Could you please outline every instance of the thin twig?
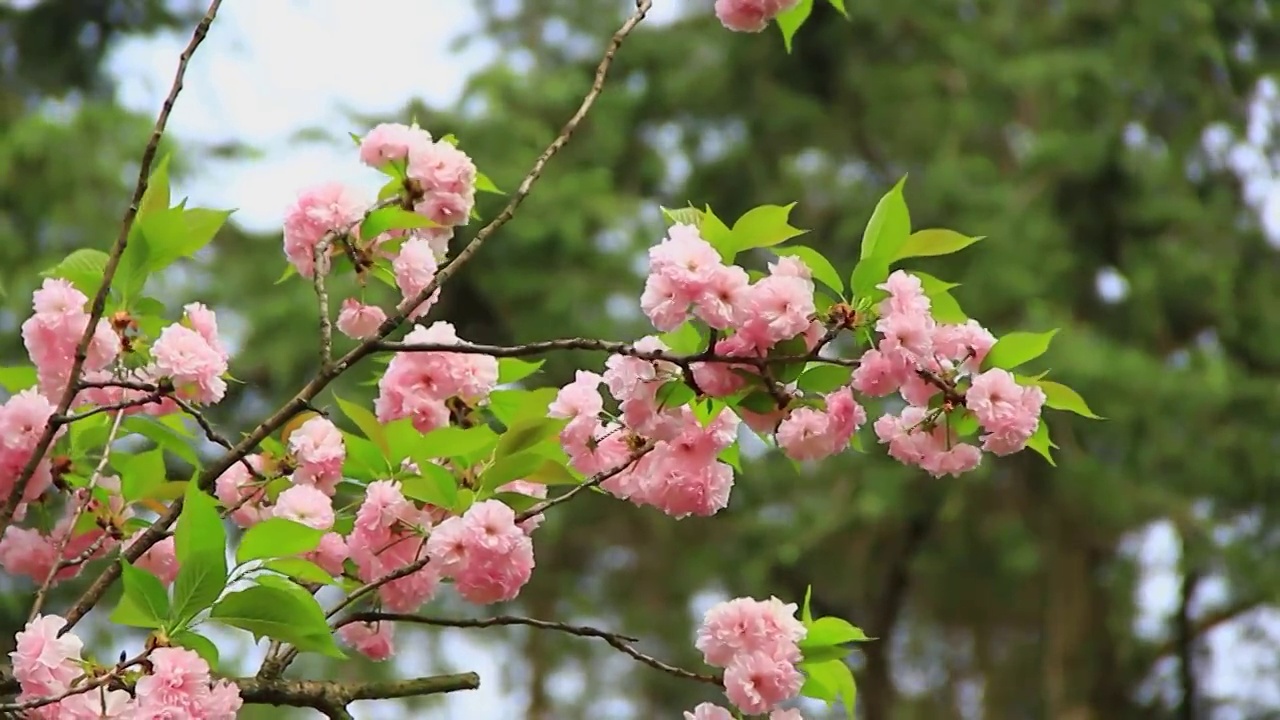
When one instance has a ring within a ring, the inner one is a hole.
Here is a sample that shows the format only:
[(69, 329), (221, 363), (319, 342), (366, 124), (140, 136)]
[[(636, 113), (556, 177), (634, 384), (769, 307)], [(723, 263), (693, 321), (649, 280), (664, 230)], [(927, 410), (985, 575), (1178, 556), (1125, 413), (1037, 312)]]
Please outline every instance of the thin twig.
[(66, 387), (54, 413), (17, 478), (9, 495), (0, 508), (0, 529), (8, 526), (30, 480), (52, 444), (57, 433), (64, 423), (58, 422), (56, 417), (65, 415), (80, 389), (80, 376), (99, 321), (103, 317), (107, 297), (149, 182), (151, 168), (167, 123), (177, 98), (183, 87), (183, 82), (188, 63), (206, 36), (215, 18), (222, 0), (212, 0), (205, 15), (195, 29), (187, 46), (181, 54), (172, 85), (159, 113), (150, 138), (142, 155), (138, 177), (132, 198), (122, 220), (120, 230), (108, 256), (101, 283), (93, 299), (86, 327), (76, 348)]
[[(42, 608), (56, 575), (70, 565), (61, 558), (63, 552), (72, 539), (75, 528), (81, 518), (93, 501), (93, 491), (103, 474), (110, 458), (111, 447), (120, 430), (124, 412), (120, 409), (116, 413), (104, 444), (101, 457), (91, 476), (86, 488), (84, 501), (78, 506), (65, 535), (57, 545), (54, 555), (55, 560), (35, 596), (27, 621), (29, 623), (37, 616)], [(93, 545), (101, 546), (101, 542), (94, 541)], [(99, 541), (106, 537), (105, 532)]]
[(70, 424), (103, 413), (115, 411), (120, 411), (152, 404), (159, 402), (169, 391), (165, 388), (158, 388), (147, 393), (144, 397), (98, 406), (77, 414), (70, 414), (58, 417), (57, 421), (64, 424)]
[[(230, 451), (235, 451), (235, 446), (215, 429), (202, 412), (183, 399), (174, 396), (172, 400), (183, 412), (192, 417), (201, 428), (207, 438), (212, 442)], [(247, 457), (241, 457), (240, 462), (255, 479), (266, 482), (267, 478), (248, 461)]]
[(149, 649), (133, 658), (123, 661), (107, 672), (55, 696), (38, 698), (20, 703), (0, 704), (0, 717), (23, 717), (28, 711), (57, 703), (69, 697), (86, 693), (105, 685), (114, 679), (118, 678), (128, 669), (143, 662), (151, 654)]
[[(485, 240), (510, 220), (552, 157), (558, 153), (585, 117), (602, 91), (604, 82), (615, 55), (624, 40), (645, 16), (651, 6), (651, 0), (637, 0), (635, 11), (614, 35), (597, 69), (593, 84), (578, 109), (534, 164), (503, 211), (479, 231), (454, 260), (438, 271), (432, 281), (415, 296), (402, 302), (396, 313), (383, 322), (375, 334), (320, 371), (292, 398), (249, 433), (227, 454), (209, 464), (197, 480), (199, 488), (207, 490), (223, 472), (250, 453), (265, 439), (309, 406), (312, 400), (335, 379), (374, 351), (375, 347), (405, 322), (409, 313), (427, 299), (455, 272), (476, 253)], [(68, 612), (65, 632), (75, 625), (105, 594), (121, 573), (118, 563), (108, 566)], [(182, 499), (177, 499), (170, 505), (170, 509), (144, 532), (122, 555), (127, 561), (133, 561), (162, 538), (181, 513)]]
[(332, 361), (332, 343), (333, 329), (330, 305), (326, 282), (331, 266), (329, 251), (332, 239), (327, 232), (316, 245), (313, 251), (314, 264), (313, 271), (313, 284), (317, 299), (321, 338), (320, 347), (320, 368), (326, 368)]
[(637, 650), (631, 645), (638, 639), (586, 626), (578, 626), (530, 618), (503, 616), (475, 620), (434, 618), (411, 614), (375, 612), (362, 612), (353, 614), (342, 621), (341, 625), (357, 622), (401, 622), (443, 627), (468, 628), (482, 628), (518, 625), (562, 632), (578, 636), (603, 639), (608, 644), (644, 664), (677, 677), (717, 685), (722, 685), (722, 678), (694, 672), (671, 665)]

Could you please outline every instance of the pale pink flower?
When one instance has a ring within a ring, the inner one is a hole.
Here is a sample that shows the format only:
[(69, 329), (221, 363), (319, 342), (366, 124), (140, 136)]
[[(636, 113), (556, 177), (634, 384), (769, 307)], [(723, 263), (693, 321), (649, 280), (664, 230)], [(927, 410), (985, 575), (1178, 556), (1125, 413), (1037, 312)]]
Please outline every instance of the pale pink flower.
[(306, 485), (294, 485), (281, 492), (274, 505), (274, 517), (290, 520), (318, 530), (329, 530), (333, 525), (335, 517), (331, 498), (317, 487)]
[(374, 336), (381, 325), (386, 319), (386, 314), (379, 306), (361, 303), (353, 298), (346, 298), (341, 307), (336, 324), (340, 332), (354, 339), (364, 339)]
[(321, 238), (328, 232), (344, 233), (361, 220), (368, 205), (354, 190), (336, 182), (329, 182), (301, 192), (295, 204), (286, 212), (284, 224), (284, 250), (288, 259), (303, 277), (310, 278), (314, 272), (314, 251)]
[(725, 693), (729, 700), (745, 714), (759, 714), (768, 712), (779, 704), (797, 696), (804, 682), (804, 678), (791, 661), (781, 659), (764, 652), (752, 652), (736, 656), (726, 669), (724, 676)]
[(548, 408), (548, 417), (572, 419), (581, 416), (596, 417), (603, 411), (603, 399), (599, 391), (599, 387), (603, 381), (603, 377), (596, 373), (578, 369), (574, 381), (559, 390), (556, 398)]
[(765, 29), (770, 21), (782, 12), (795, 6), (798, 0), (716, 0), (715, 9), (717, 17), (725, 28), (732, 31), (757, 33)]
[(513, 600), (530, 577), (534, 565), (533, 546), (528, 536), (516, 523), (514, 510), (500, 501), (488, 500), (473, 505), (464, 515), (447, 519), (434, 528), (427, 542), (427, 553), (445, 576), (453, 578), (459, 594), (467, 601), (478, 605)]
[[(434, 251), (426, 239), (418, 237), (410, 237), (402, 246), (392, 265), (398, 287), (406, 301), (416, 296), (426, 289), (435, 278), (438, 267)], [(426, 313), (439, 297), (438, 288), (419, 305), (415, 306), (408, 317), (414, 319)]]
[(25, 694), (45, 697), (58, 694), (70, 688), (72, 682), (84, 674), (80, 664), (83, 642), (71, 632), (59, 637), (59, 633), (66, 624), (66, 619), (56, 615), (36, 615), (16, 637), (16, 648), (10, 654), (13, 664), (13, 672)]
[(696, 706), (693, 711), (684, 711), (684, 720), (733, 720), (733, 716), (730, 711), (722, 707), (708, 702), (704, 702)]
[(785, 603), (775, 597), (763, 601), (746, 598), (738, 598), (717, 604), (708, 610), (699, 629), (695, 646), (702, 652), (707, 663), (717, 667), (727, 667), (736, 656), (758, 653), (792, 662), (798, 662), (800, 658), (798, 644), (806, 635), (806, 628), (795, 616), (797, 604)]
[[(134, 566), (154, 574), (166, 587), (174, 582), (180, 569), (176, 555), (175, 536), (169, 535), (147, 549), (141, 557), (134, 561)], [(134, 543), (145, 532), (139, 529), (126, 543), (126, 548)]]
[(341, 432), (328, 418), (318, 415), (308, 419), (289, 436), (289, 451), (298, 464), (293, 476), (294, 483), (313, 484), (328, 495), (332, 495), (341, 476), (341, 469), (346, 457), (345, 443)]
[(197, 331), (179, 324), (173, 324), (164, 328), (152, 349), (157, 375), (171, 379), (180, 395), (196, 403), (203, 404), (216, 403), (224, 397), (227, 385), (222, 376), (228, 371), (227, 356), (211, 345), (205, 337)]
[(420, 152), (432, 143), (431, 134), (415, 125), (409, 126), (398, 123), (381, 123), (371, 129), (361, 142), (359, 152), (361, 162), (371, 167), (380, 168), (388, 162), (406, 159), (411, 153)]
[(343, 625), (337, 632), (338, 637), (346, 644), (350, 646), (363, 655), (374, 661), (384, 661), (390, 658), (395, 652), (394, 639), (394, 624), (389, 622), (378, 622), (372, 623), (356, 622)]

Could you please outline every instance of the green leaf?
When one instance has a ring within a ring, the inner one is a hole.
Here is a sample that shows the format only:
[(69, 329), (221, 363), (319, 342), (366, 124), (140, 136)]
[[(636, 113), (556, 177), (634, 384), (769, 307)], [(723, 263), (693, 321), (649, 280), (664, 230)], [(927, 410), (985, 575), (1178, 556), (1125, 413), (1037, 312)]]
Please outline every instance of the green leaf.
[(430, 462), (418, 462), (420, 474), (401, 479), (402, 492), (406, 497), (447, 509), (453, 509), (458, 503), (458, 480), (448, 469)]
[(801, 690), (802, 695), (815, 698), (830, 703), (840, 699), (846, 707), (847, 717), (854, 718), (857, 691), (855, 681), (849, 666), (839, 659), (832, 659), (819, 662), (802, 662), (799, 667), (806, 676), (806, 681)]
[(126, 503), (132, 503), (146, 496), (167, 480), (162, 450), (158, 448), (153, 450), (133, 455), (118, 452), (111, 456), (111, 463), (121, 480), (121, 492)]
[(105, 270), (109, 258), (106, 253), (95, 249), (79, 249), (72, 252), (57, 265), (42, 273), (41, 277), (63, 279), (68, 281), (85, 295), (92, 298), (100, 287), (105, 276)]
[(554, 401), (558, 393), (557, 388), (551, 387), (544, 388), (496, 390), (490, 393), (487, 409), (506, 427), (522, 419), (537, 417), (545, 417), (550, 404)]
[(740, 473), (742, 472), (741, 461), (741, 455), (739, 445), (735, 442), (727, 447), (719, 453), (717, 459), (729, 465)]
[[(138, 415), (133, 415), (125, 419), (122, 423), (123, 429), (139, 434), (153, 441), (157, 446), (174, 454), (195, 467), (200, 467), (199, 458), (193, 446), (191, 436), (186, 436), (170, 424), (166, 422), (167, 418), (159, 419)], [(173, 421), (178, 422), (178, 418), (174, 416)]]
[(811, 612), (811, 604), (812, 586), (808, 584), (806, 591), (801, 610), (801, 617), (802, 621), (807, 627), (813, 620)]
[[(124, 592), (122, 600), (127, 599), (132, 607), (139, 613), (137, 619), (147, 623), (137, 626), (151, 628), (162, 628), (169, 616), (169, 601), (168, 594), (160, 580), (156, 576), (121, 559), (120, 561)], [(118, 621), (113, 616), (112, 621)]]
[(697, 227), (701, 224), (703, 217), (702, 211), (693, 206), (673, 210), (663, 207), (660, 208), (665, 218), (672, 224), (681, 224), (690, 225)]
[(346, 476), (362, 480), (371, 480), (382, 479), (391, 474), (392, 468), (388, 465), (387, 458), (379, 448), (370, 441), (360, 436), (343, 432), (346, 454), (342, 472)]
[(318, 545), (325, 532), (285, 518), (270, 518), (250, 527), (244, 534), (236, 553), (236, 562), (240, 564), (259, 559), (292, 557), (314, 550)]
[(518, 453), (531, 448), (549, 438), (556, 436), (567, 424), (567, 420), (547, 417), (521, 420), (508, 427), (498, 441), (494, 454), (495, 458), (500, 458)]
[(345, 416), (371, 441), (386, 455), (389, 451), (387, 440), (382, 426), (371, 411), (360, 405), (345, 400), (334, 394), (334, 399)]
[(428, 459), (464, 456), (484, 450), (496, 444), (498, 436), (487, 426), (479, 425), (465, 429), (453, 426), (439, 428), (423, 435), (419, 444), (411, 456), (421, 466), (423, 459)]
[(884, 282), (888, 277), (890, 264), (887, 258), (877, 255), (862, 258), (855, 267), (850, 279), (850, 287), (855, 296), (862, 297), (870, 295), (876, 290), (876, 286)]
[(478, 192), (485, 192), (495, 194), (505, 194), (493, 182), (488, 176), (481, 172), (477, 172), (475, 184), (475, 190)]
[(988, 353), (982, 365), (986, 368), (999, 368), (1011, 370), (1044, 354), (1058, 330), (1056, 329), (1043, 333), (1012, 332), (999, 339)]
[(782, 248), (773, 248), (773, 252), (778, 255), (795, 257), (802, 261), (810, 270), (814, 279), (824, 284), (843, 296), (845, 285), (839, 273), (830, 262), (819, 252), (809, 247), (797, 245), (792, 245)]
[(844, 0), (828, 0), (832, 7), (843, 16), (847, 19), (849, 17)]
[(545, 362), (545, 359), (534, 362), (525, 361), (518, 358), (498, 358), (498, 365), (499, 372), (498, 379), (498, 384), (502, 385), (517, 382), (537, 372)]
[(225, 588), (228, 576), (225, 556), (220, 548), (218, 551), (204, 550), (190, 554), (181, 563), (173, 588), (173, 619), (180, 627), (184, 627), (191, 619), (214, 603)]
[(345, 658), (344, 654), (337, 648), (321, 608), (314, 598), (303, 591), (303, 596), (265, 583), (228, 594), (212, 608), (210, 617), (223, 624), (249, 631), (257, 639), (265, 637), (292, 644), (302, 651), (316, 652), (330, 657)]
[(362, 240), (368, 240), (391, 230), (402, 230), (435, 227), (436, 223), (422, 215), (394, 205), (375, 210), (364, 219), (360, 226), (360, 236)]
[(163, 269), (179, 259), (191, 256), (211, 242), (232, 212), (199, 208), (187, 209), (176, 207), (151, 214), (139, 220), (138, 226), (146, 246), (145, 260), (140, 267), (148, 274)]
[(269, 560), (263, 563), (264, 568), (304, 582), (322, 584), (337, 584), (333, 577), (326, 571), (318, 565), (305, 559), (292, 557)]
[(214, 500), (199, 489), (198, 483), (188, 481), (175, 532), (176, 554), (180, 569), (174, 584), (174, 620), (185, 622), (211, 604), (225, 587), (227, 578), (225, 530)]
[(702, 350), (703, 342), (702, 335), (691, 319), (683, 323), (674, 330), (660, 335), (659, 338), (672, 352), (683, 355), (696, 354)]
[(939, 291), (929, 296), (931, 305), (930, 314), (937, 322), (947, 324), (963, 324), (968, 319), (955, 298), (949, 292)]
[(1052, 456), (1051, 450), (1058, 447), (1053, 442), (1050, 437), (1047, 424), (1042, 417), (1036, 430), (1028, 441), (1027, 446), (1039, 454), (1052, 466), (1057, 466)]
[(283, 283), (293, 276), (297, 274), (296, 268), (291, 264), (287, 264), (281, 275), (274, 283), (274, 285), (279, 285)]
[(175, 645), (186, 648), (195, 652), (207, 663), (212, 671), (216, 671), (219, 665), (220, 657), (215, 644), (203, 636), (188, 630), (184, 630), (170, 635), (169, 640)]
[(736, 221), (732, 229), (733, 249), (738, 252), (756, 248), (771, 247), (807, 232), (789, 225), (789, 214), (796, 204), (794, 202), (785, 206), (767, 205), (754, 208), (743, 215)]
[(15, 394), (35, 386), (39, 380), (34, 366), (12, 366), (0, 368), (0, 386), (10, 393)]
[(528, 482), (546, 485), (581, 485), (582, 479), (573, 473), (573, 471), (560, 462), (553, 460), (547, 460), (523, 479)]
[(704, 209), (699, 227), (700, 235), (719, 252), (725, 262), (731, 261), (736, 253), (734, 245), (734, 233), (724, 222), (717, 217), (708, 204)]
[(138, 214), (139, 219), (145, 218), (155, 213), (167, 210), (170, 205), (170, 185), (168, 169), (171, 158), (169, 154), (165, 154), (156, 165), (147, 180), (147, 185), (139, 205)]
[[(68, 433), (70, 441), (70, 446), (73, 457), (77, 459), (85, 457), (89, 453), (101, 450), (107, 441), (112, 423), (111, 417), (106, 413), (100, 413), (71, 423)], [(118, 451), (116, 456), (123, 456)]]
[(960, 287), (960, 284), (942, 280), (932, 275), (915, 270), (911, 270), (907, 272), (918, 279), (921, 283), (923, 292), (929, 297), (941, 292), (947, 292), (955, 288)]
[(1046, 396), (1046, 405), (1053, 409), (1069, 411), (1090, 419), (1106, 419), (1095, 414), (1089, 407), (1084, 399), (1074, 390), (1060, 383), (1046, 380), (1040, 380), (1035, 383), (1043, 390)]
[(969, 237), (952, 230), (942, 229), (925, 229), (911, 234), (903, 244), (894, 257), (894, 261), (915, 257), (927, 257), (948, 255), (959, 251), (983, 239), (982, 237)]
[(815, 620), (807, 625), (807, 633), (800, 643), (801, 650), (808, 648), (843, 644), (851, 642), (861, 642), (871, 640), (861, 629), (838, 617), (823, 617)]
[(685, 405), (696, 398), (695, 392), (682, 380), (676, 379), (668, 382), (659, 387), (656, 393), (656, 401), (660, 409), (674, 408)]
[(910, 234), (910, 218), (903, 191), (906, 179), (905, 175), (877, 204), (865, 230), (860, 251), (860, 259), (876, 256), (884, 259), (887, 266), (896, 256), (907, 240)]
[(529, 452), (522, 452), (499, 458), (480, 475), (479, 479), (480, 489), (486, 492), (492, 492), (501, 486), (515, 480), (523, 479), (542, 466), (546, 459), (537, 453)]
[(808, 369), (803, 372), (797, 381), (797, 388), (808, 393), (830, 393), (848, 384), (852, 374), (852, 368), (837, 365), (823, 364)]
[(782, 34), (786, 50), (789, 54), (792, 49), (792, 40), (795, 34), (808, 18), (812, 10), (813, 0), (800, 0), (800, 2), (789, 10), (777, 15), (775, 19)]

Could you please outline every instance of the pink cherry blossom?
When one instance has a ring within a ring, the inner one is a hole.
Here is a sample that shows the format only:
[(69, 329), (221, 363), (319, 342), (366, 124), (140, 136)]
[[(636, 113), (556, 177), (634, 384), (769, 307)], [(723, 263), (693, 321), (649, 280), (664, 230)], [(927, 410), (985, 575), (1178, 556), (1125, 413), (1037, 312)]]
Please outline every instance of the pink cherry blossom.
[(732, 31), (756, 33), (765, 29), (770, 21), (779, 14), (795, 6), (798, 0), (716, 0), (715, 12), (724, 27)]
[(138, 717), (180, 717), (213, 720), (233, 720), (242, 705), (242, 700), (235, 685), (227, 680), (213, 680), (207, 663), (194, 651), (177, 647), (160, 647), (152, 651), (149, 657), (150, 671), (137, 680), (135, 687)]
[(391, 161), (404, 160), (413, 153), (420, 153), (433, 142), (430, 134), (416, 125), (408, 126), (397, 123), (382, 123), (371, 129), (361, 141), (359, 154), (361, 162), (371, 167), (379, 168)]
[(284, 250), (288, 259), (303, 277), (310, 278), (314, 272), (314, 251), (321, 238), (328, 232), (344, 232), (360, 221), (368, 205), (354, 190), (336, 182), (329, 182), (302, 192), (293, 206), (287, 210), (284, 222)]
[[(489, 355), (441, 352), (400, 352), (395, 354), (379, 383), (379, 394), (375, 402), (375, 409), (378, 420), (384, 423), (407, 417), (411, 418), (415, 429), (424, 433), (448, 424), (450, 417), (444, 402), (450, 398), (459, 397), (471, 403), (483, 402), (497, 385), (498, 367), (496, 359)], [(408, 343), (453, 345), (461, 342), (451, 324), (437, 321), (430, 328), (418, 326), (403, 339)]]
[[(416, 296), (427, 288), (434, 279), (438, 267), (434, 250), (425, 238), (412, 237), (403, 244), (392, 266), (398, 287), (405, 301)], [(408, 318), (415, 319), (426, 313), (440, 297), (437, 289), (420, 304), (413, 308)]]
[(229, 370), (227, 356), (212, 345), (200, 332), (180, 324), (172, 324), (163, 329), (152, 350), (157, 375), (170, 379), (180, 395), (196, 403), (209, 404), (219, 402), (225, 394), (227, 386), (222, 376)]
[(733, 720), (733, 714), (728, 710), (722, 707), (708, 702), (704, 702), (695, 707), (693, 711), (684, 711), (684, 720)]
[(297, 463), (293, 478), (294, 482), (314, 485), (328, 495), (332, 495), (341, 476), (341, 469), (346, 457), (345, 443), (341, 432), (327, 417), (317, 415), (308, 419), (289, 436), (289, 451)]
[(775, 597), (763, 601), (747, 598), (738, 598), (717, 604), (708, 610), (699, 629), (695, 646), (702, 652), (707, 663), (719, 667), (727, 667), (737, 656), (758, 653), (795, 663), (800, 659), (798, 644), (806, 634), (805, 626), (795, 616), (797, 604), (785, 603)]
[(386, 313), (378, 306), (361, 303), (353, 298), (347, 298), (343, 301), (336, 324), (340, 332), (354, 339), (365, 339), (374, 336), (381, 325), (386, 319)]
[(56, 615), (36, 615), (16, 637), (16, 649), (9, 654), (13, 662), (13, 672), (21, 687), (24, 694), (37, 697), (46, 697), (58, 694), (70, 688), (73, 681), (84, 674), (80, 664), (83, 642), (71, 632), (59, 637), (60, 632), (66, 624), (66, 619)]
[(296, 522), (318, 530), (329, 530), (333, 525), (335, 517), (331, 498), (317, 487), (306, 485), (295, 485), (282, 491), (276, 500), (273, 510), (274, 516)]
[(357, 622), (344, 625), (337, 631), (338, 637), (346, 644), (350, 646), (363, 655), (374, 661), (384, 661), (390, 658), (395, 652), (394, 639), (394, 624), (389, 622), (381, 622), (369, 623)]
[[(134, 561), (134, 565), (153, 574), (166, 586), (173, 583), (180, 569), (176, 555), (175, 536), (169, 535), (147, 549), (141, 557)], [(131, 537), (126, 543), (126, 548), (134, 542), (144, 533), (140, 530)]]
[(726, 668), (724, 676), (725, 694), (734, 705), (746, 714), (761, 714), (769, 711), (779, 704), (797, 696), (804, 682), (804, 678), (793, 662), (758, 651), (737, 655)]
[(453, 578), (457, 590), (464, 599), (476, 605), (513, 600), (530, 577), (534, 565), (533, 546), (528, 536), (516, 523), (515, 511), (498, 500), (487, 500), (474, 505), (461, 516), (449, 518), (434, 528), (427, 543), (427, 553), (445, 576)]

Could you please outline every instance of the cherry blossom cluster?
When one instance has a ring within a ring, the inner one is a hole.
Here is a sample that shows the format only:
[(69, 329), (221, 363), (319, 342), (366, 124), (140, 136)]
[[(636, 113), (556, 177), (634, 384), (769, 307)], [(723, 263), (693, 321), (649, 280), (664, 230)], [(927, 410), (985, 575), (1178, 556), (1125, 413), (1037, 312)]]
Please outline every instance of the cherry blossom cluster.
[[(915, 465), (936, 476), (961, 474), (979, 466), (982, 450), (1005, 456), (1023, 449), (1038, 426), (1046, 395), (1038, 386), (1018, 384), (1012, 374), (998, 367), (980, 373), (980, 366), (995, 343), (995, 337), (973, 320), (960, 325), (937, 323), (930, 313), (930, 302), (918, 277), (897, 270), (879, 287), (890, 294), (881, 304), (875, 329), (882, 336), (876, 347), (865, 352), (852, 378), (852, 386), (867, 396), (883, 396), (898, 392), (908, 405), (896, 416), (886, 414), (874, 423), (875, 432), (892, 457), (906, 464)], [(928, 406), (948, 383), (962, 393), (964, 406), (975, 416), (984, 432), (982, 448), (960, 440), (949, 414), (956, 409), (954, 398), (943, 398), (943, 413)]]
[[(390, 260), (397, 286), (407, 301), (430, 285), (447, 253), (454, 227), (467, 223), (475, 203), (477, 171), (471, 159), (446, 138), (436, 140), (419, 126), (388, 123), (375, 126), (360, 143), (361, 162), (397, 177), (411, 201), (409, 207), (422, 217), (424, 226), (408, 230), (390, 230), (361, 241), (360, 225), (373, 207), (351, 188), (333, 181), (303, 191), (286, 214), (284, 225), (284, 251), (290, 263), (303, 277), (314, 277), (317, 249), (329, 255), (349, 254), (361, 270), (381, 259)], [(349, 297), (343, 301), (337, 322), (340, 332), (359, 340), (372, 336), (387, 314), (379, 307)], [(437, 292), (410, 311), (411, 320), (424, 315), (439, 297)], [(337, 240), (321, 248), (326, 235)]]
[[(54, 720), (97, 720), (101, 718), (144, 720), (181, 717), (196, 720), (232, 720), (242, 705), (239, 689), (231, 682), (211, 679), (209, 665), (195, 652), (183, 648), (157, 647), (149, 652), (135, 670), (124, 668), (114, 674), (111, 684), (96, 679), (115, 669), (98, 667), (82, 658), (83, 643), (74, 633), (58, 635), (67, 623), (62, 617), (55, 615), (37, 615), (16, 637), (16, 649), (10, 653), (14, 675), (21, 687), (19, 703), (71, 694), (58, 701), (28, 710), (27, 717)], [(132, 686), (132, 692), (117, 686), (126, 681)], [(74, 690), (89, 687), (79, 693)]]
[[(718, 604), (707, 611), (697, 634), (696, 646), (709, 665), (724, 668), (724, 687), (727, 698), (741, 711), (748, 714), (760, 714), (776, 710), (780, 704), (798, 696), (805, 679), (797, 667), (802, 658), (798, 643), (806, 636), (806, 627), (795, 616), (797, 606), (772, 597), (763, 601), (746, 598), (738, 598)], [(716, 718), (722, 709), (704, 703), (689, 718)], [(774, 720), (796, 718), (784, 712), (773, 716)]]
[(757, 33), (763, 31), (776, 16), (796, 6), (800, 0), (715, 0), (715, 13), (725, 28), (733, 31)]

